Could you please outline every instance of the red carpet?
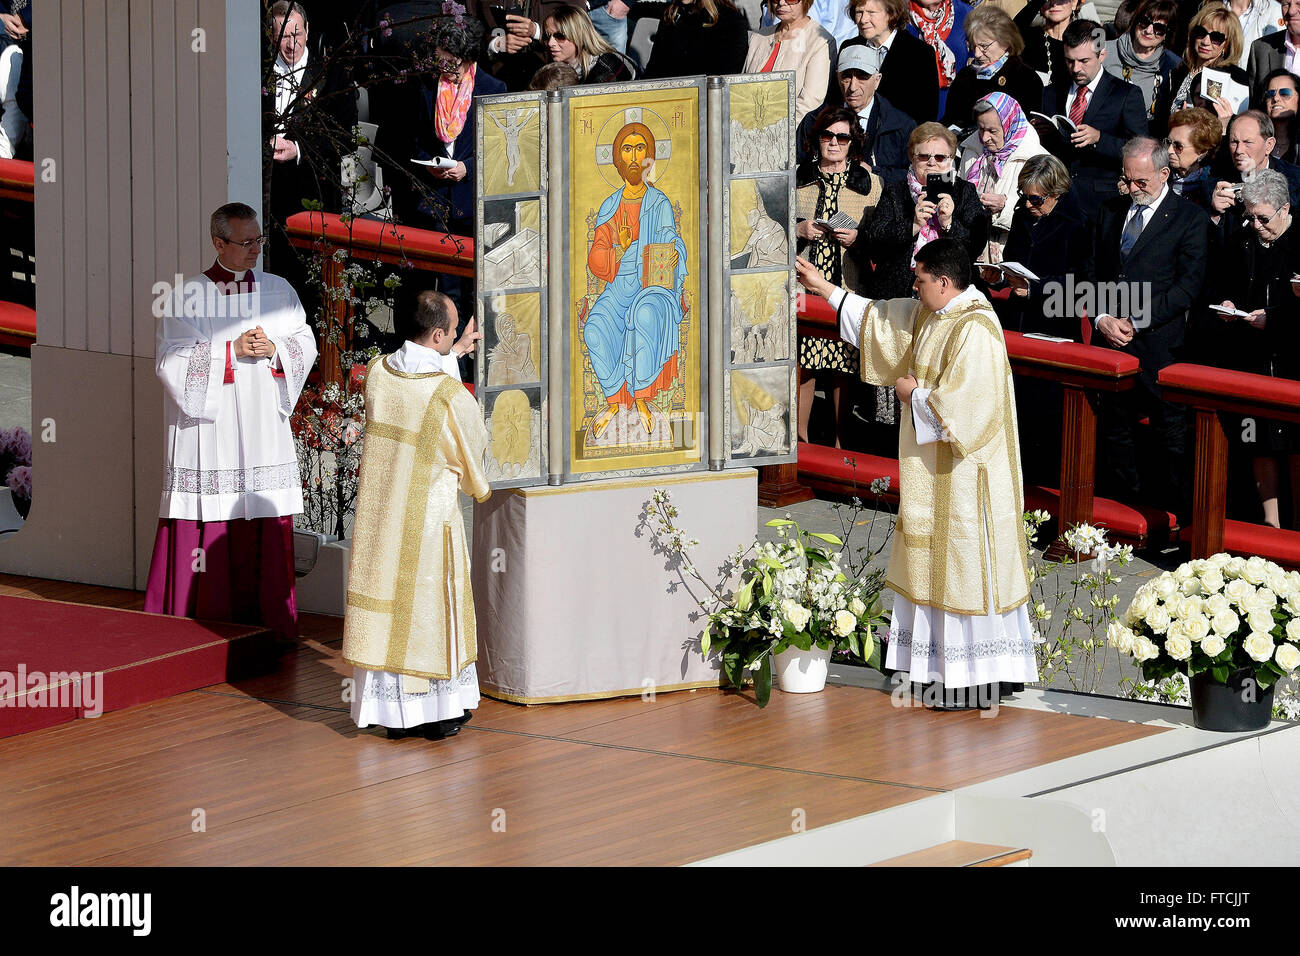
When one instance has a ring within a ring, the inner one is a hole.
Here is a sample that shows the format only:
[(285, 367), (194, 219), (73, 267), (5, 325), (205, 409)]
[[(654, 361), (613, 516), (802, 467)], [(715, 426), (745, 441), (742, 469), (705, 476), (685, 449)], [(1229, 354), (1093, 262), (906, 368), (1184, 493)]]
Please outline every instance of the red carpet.
[[(86, 716), (88, 711), (113, 711), (232, 679), (266, 659), (267, 633), (262, 627), (208, 622), (70, 603), (0, 596), (0, 739)], [(82, 673), (102, 673), (101, 682), (78, 680)]]

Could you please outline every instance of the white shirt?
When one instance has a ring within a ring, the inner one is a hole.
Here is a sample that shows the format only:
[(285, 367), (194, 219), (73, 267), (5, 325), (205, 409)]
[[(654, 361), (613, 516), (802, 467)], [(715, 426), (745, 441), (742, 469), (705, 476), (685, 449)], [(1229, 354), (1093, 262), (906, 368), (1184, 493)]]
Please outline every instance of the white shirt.
[[(1167, 181), (1153, 202), (1146, 207), (1141, 227), (1142, 232), (1152, 223), (1156, 212), (1171, 190)], [(1121, 231), (1121, 237), (1123, 230), (1137, 213), (1138, 204), (1132, 202), (1125, 217)], [(1108, 313), (1100, 313), (1093, 322), (1095, 328), (1103, 317), (1115, 318)]]
[(1290, 72), (1295, 73), (1297, 67), (1300, 63), (1300, 47), (1296, 46), (1288, 32), (1287, 36), (1284, 43), (1285, 55), (1285, 68)]
[(874, 95), (867, 103), (862, 110), (858, 111), (858, 120), (864, 132), (867, 130), (869, 121), (874, 104)]
[[(1088, 90), (1088, 97), (1086, 109), (1092, 105), (1093, 98), (1096, 93), (1097, 87), (1101, 79), (1104, 69), (1099, 68), (1097, 73), (1091, 81), (1086, 85)], [(1078, 86), (1074, 85), (1067, 97), (1066, 106), (1063, 115), (1069, 117), (1075, 101), (1078, 95)]]
[(398, 351), (392, 354), (389, 364), (394, 370), (409, 374), (416, 374), (440, 371), (460, 381), (459, 367), (455, 353), (450, 351), (445, 355), (408, 339)]
[[(1243, 69), (1247, 67), (1251, 45), (1257, 40), (1271, 33), (1283, 29), (1278, 23), (1280, 9), (1275, 0), (1252, 0), (1245, 13), (1238, 17), (1244, 37), (1244, 46), (1237, 65)], [(1223, 6), (1231, 10), (1231, 4), (1225, 0)]]
[(275, 110), (277, 118), (283, 119), (289, 105), (297, 94), (308, 59), (308, 50), (304, 46), (301, 57), (296, 65), (290, 65), (278, 53), (273, 66), (275, 77)]
[(838, 45), (860, 35), (856, 23), (848, 14), (847, 3), (842, 0), (815, 0), (808, 11), (808, 15), (823, 26), (826, 30), (834, 36)]

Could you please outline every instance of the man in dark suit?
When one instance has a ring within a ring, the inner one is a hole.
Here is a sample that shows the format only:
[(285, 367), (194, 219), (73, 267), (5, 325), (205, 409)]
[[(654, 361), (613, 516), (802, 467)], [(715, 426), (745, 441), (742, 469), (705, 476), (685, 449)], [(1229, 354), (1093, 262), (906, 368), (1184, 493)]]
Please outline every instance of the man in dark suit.
[(1274, 70), (1285, 69), (1294, 72), (1300, 65), (1300, 0), (1281, 0), (1280, 5), (1284, 29), (1268, 34), (1251, 44), (1246, 69), (1250, 79), (1252, 105), (1261, 105), (1265, 84), (1265, 77)]
[[(1174, 361), (1174, 354), (1183, 344), (1189, 310), (1201, 289), (1206, 267), (1207, 219), (1203, 209), (1173, 192), (1168, 183), (1170, 172), (1168, 150), (1157, 141), (1142, 135), (1123, 146), (1121, 183), (1129, 195), (1110, 199), (1101, 205), (1095, 228), (1093, 245), (1082, 270), (1097, 314), (1093, 344), (1110, 346), (1138, 357), (1141, 368), (1136, 389), (1104, 402), (1101, 458), (1110, 466), (1098, 480), (1103, 494), (1123, 500), (1148, 502), (1187, 515), (1185, 468), (1186, 420), (1183, 407), (1163, 401), (1156, 379), (1160, 370)], [(1157, 450), (1154, 467), (1138, 467), (1134, 428), (1145, 416), (1157, 440), (1143, 445)]]
[(868, 3), (863, 0), (850, 0), (849, 13), (857, 25), (860, 35), (845, 41), (840, 48), (840, 56), (851, 46), (860, 45), (884, 52), (885, 56), (881, 70), (882, 80), (878, 93), (919, 124), (937, 119), (939, 114), (939, 86), (933, 49), (926, 43), (906, 30), (910, 15), (908, 0), (878, 0)]
[[(883, 50), (863, 45), (848, 46), (841, 52), (837, 66), (837, 78), (845, 107), (857, 113), (866, 139), (866, 162), (877, 174), (890, 181), (904, 181), (909, 165), (907, 142), (917, 124), (878, 92), (883, 82), (883, 63), (886, 59)], [(799, 126), (796, 142), (799, 164), (817, 158), (817, 144), (812, 141), (812, 132), (823, 109), (835, 108), (829, 104), (809, 114)]]
[(1044, 146), (1065, 162), (1071, 174), (1074, 192), (1085, 215), (1094, 220), (1103, 201), (1114, 196), (1123, 144), (1134, 136), (1145, 136), (1148, 125), (1143, 97), (1139, 89), (1104, 70), (1104, 30), (1094, 22), (1079, 19), (1068, 27), (1063, 36), (1066, 67), (1073, 83), (1051, 85), (1044, 91), (1044, 113), (1066, 115), (1077, 129), (1066, 138), (1053, 125), (1037, 119), (1033, 124), (1043, 138)]

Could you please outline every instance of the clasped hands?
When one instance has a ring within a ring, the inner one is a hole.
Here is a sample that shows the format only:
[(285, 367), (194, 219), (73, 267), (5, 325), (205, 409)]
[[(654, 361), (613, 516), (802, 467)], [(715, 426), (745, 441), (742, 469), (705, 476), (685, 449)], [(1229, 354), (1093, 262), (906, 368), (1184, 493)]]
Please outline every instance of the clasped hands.
[(260, 325), (245, 332), (234, 341), (234, 355), (238, 358), (270, 358), (274, 356), (276, 349), (274, 344), (269, 339)]
[(1104, 315), (1097, 320), (1096, 327), (1113, 347), (1121, 348), (1130, 343), (1136, 334), (1136, 329), (1130, 319)]

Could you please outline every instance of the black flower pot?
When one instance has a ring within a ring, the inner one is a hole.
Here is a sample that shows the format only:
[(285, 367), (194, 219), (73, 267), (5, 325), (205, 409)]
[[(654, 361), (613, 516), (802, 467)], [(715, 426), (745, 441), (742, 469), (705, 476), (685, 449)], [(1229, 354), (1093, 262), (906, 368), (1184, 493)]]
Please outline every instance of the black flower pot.
[(1209, 670), (1190, 677), (1190, 696), (1194, 725), (1199, 729), (1227, 732), (1259, 730), (1267, 726), (1271, 718), (1275, 688), (1261, 689), (1255, 681), (1253, 669), (1243, 668), (1231, 674), (1226, 684), (1215, 682)]

